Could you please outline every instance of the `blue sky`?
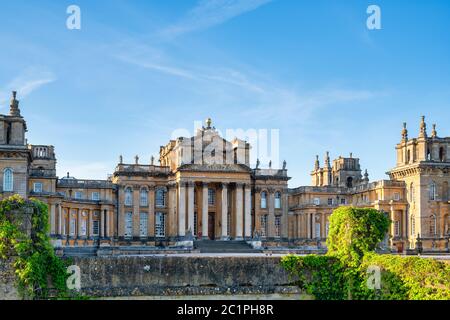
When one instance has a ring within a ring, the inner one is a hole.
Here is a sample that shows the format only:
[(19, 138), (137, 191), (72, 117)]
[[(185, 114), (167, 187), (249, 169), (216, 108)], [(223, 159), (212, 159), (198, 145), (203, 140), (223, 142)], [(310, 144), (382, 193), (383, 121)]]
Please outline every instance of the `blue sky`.
[[(287, 160), (291, 187), (309, 184), (315, 156), (330, 151), (332, 158), (353, 153), (369, 171), (371, 180), (386, 178), (385, 172), (395, 165), (395, 144), (399, 141), (402, 123), (407, 122), (411, 136), (416, 136), (421, 115), (426, 115), (429, 127), (436, 122), (439, 136), (450, 136), (450, 1), (377, 0), (373, 1), (275, 0), (190, 0), (150, 1), (146, 0), (48, 1), (0, 1), (0, 113), (7, 113), (10, 90), (17, 89), (22, 113), (28, 124), (28, 142), (35, 144), (51, 144), (56, 147), (58, 176), (68, 172), (79, 178), (104, 178), (113, 171), (121, 153), (129, 163), (137, 153), (143, 163), (159, 153), (159, 145), (165, 145), (176, 128), (193, 129), (194, 122), (211, 116), (217, 129), (280, 129), (280, 161)], [(382, 31), (366, 29), (367, 8), (371, 3), (381, 7)], [(82, 30), (68, 30), (66, 8), (74, 3), (81, 8)]]

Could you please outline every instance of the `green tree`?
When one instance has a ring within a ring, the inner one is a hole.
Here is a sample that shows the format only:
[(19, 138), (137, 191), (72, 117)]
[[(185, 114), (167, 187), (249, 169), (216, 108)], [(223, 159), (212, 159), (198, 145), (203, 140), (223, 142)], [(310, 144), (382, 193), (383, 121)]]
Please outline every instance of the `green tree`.
[(362, 258), (366, 253), (374, 251), (378, 245), (384, 238), (388, 230), (391, 221), (383, 212), (370, 208), (340, 207), (333, 212), (330, 218), (330, 227), (327, 241), (328, 253), (326, 254), (339, 258), (344, 264), (355, 267), (358, 266)]

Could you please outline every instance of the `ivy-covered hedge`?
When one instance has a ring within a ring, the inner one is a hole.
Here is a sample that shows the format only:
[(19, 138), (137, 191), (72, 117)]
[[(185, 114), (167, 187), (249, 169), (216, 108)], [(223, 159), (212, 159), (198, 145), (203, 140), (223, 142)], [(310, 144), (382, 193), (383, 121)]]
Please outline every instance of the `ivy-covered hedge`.
[[(57, 298), (69, 298), (77, 296), (67, 290), (66, 282), (68, 277), (66, 270), (66, 263), (54, 254), (54, 250), (50, 242), (48, 234), (49, 227), (48, 222), (48, 209), (46, 204), (36, 199), (25, 200), (17, 195), (15, 195), (0, 201), (0, 259), (8, 260), (13, 259), (19, 292), (24, 298), (33, 299), (44, 299), (52, 297)], [(18, 215), (31, 218), (31, 223), (29, 227), (31, 234), (27, 234), (27, 230), (23, 228), (24, 221), (17, 220)]]
[(429, 258), (412, 257), (406, 257), (391, 255), (380, 255), (373, 253), (369, 253), (364, 256), (360, 269), (365, 270), (370, 266), (374, 265), (380, 267), (382, 276), (381, 284), (382, 286), (381, 291), (384, 291), (387, 297), (399, 297), (410, 300), (450, 300), (450, 264)]
[[(323, 256), (314, 255), (302, 256), (289, 255), (282, 258), (281, 264), (297, 282), (300, 287), (320, 300), (430, 300), (450, 300), (450, 265), (440, 261), (416, 257), (406, 257), (391, 255), (380, 255), (375, 253), (376, 246), (384, 237), (388, 229), (390, 221), (383, 213), (373, 209), (365, 209), (349, 207), (341, 207), (333, 212), (330, 219), (330, 232), (327, 240), (328, 252)], [(379, 286), (374, 283), (375, 277), (381, 281), (376, 281)]]

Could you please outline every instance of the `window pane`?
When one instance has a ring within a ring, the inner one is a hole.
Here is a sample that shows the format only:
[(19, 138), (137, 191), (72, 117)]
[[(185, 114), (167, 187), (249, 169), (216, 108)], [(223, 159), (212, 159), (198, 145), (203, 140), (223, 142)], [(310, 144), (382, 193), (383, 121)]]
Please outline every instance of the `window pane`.
[(124, 236), (127, 237), (132, 237), (132, 214), (131, 212), (127, 212), (125, 215), (125, 229)]

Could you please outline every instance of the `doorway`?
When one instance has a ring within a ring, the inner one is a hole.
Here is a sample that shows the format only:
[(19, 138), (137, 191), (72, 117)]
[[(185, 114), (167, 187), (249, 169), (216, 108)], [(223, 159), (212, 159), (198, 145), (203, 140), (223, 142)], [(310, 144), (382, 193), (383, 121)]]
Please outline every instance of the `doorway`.
[(208, 218), (208, 237), (210, 240), (214, 240), (215, 238), (215, 213), (209, 213)]

